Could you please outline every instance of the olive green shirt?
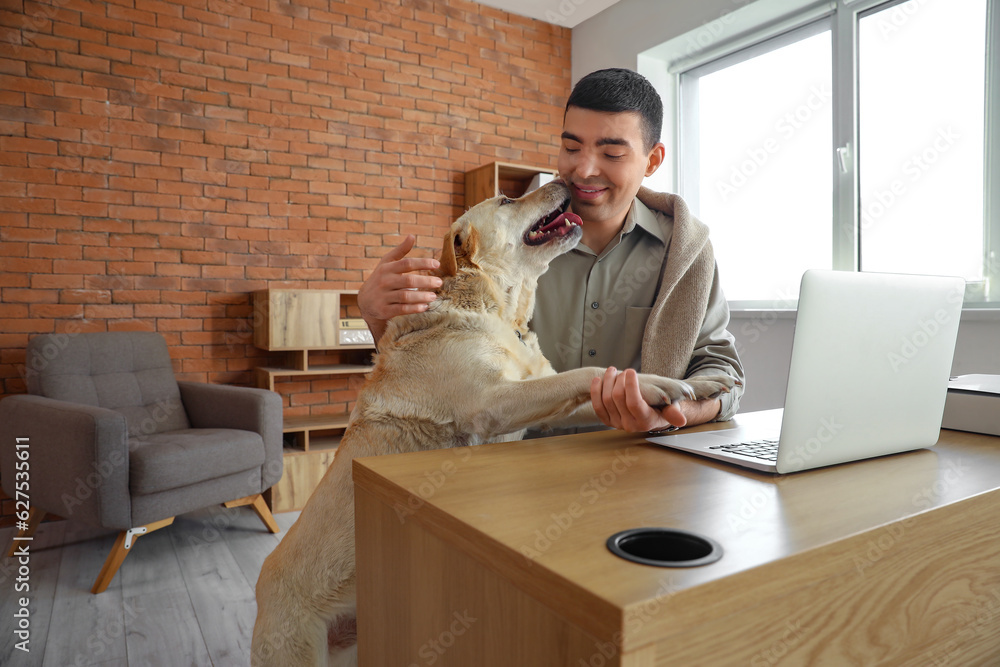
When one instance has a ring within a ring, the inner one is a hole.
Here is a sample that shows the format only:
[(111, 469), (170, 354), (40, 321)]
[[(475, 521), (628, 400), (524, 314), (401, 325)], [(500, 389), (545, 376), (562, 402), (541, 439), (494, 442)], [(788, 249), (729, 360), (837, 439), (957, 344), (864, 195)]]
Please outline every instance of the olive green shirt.
[[(658, 292), (662, 269), (670, 243), (673, 221), (671, 217), (649, 208), (636, 199), (627, 216), (621, 232), (599, 255), (582, 244), (552, 261), (548, 270), (539, 280), (531, 329), (537, 334), (541, 350), (557, 372), (588, 366), (640, 369), (643, 334)], [(729, 308), (719, 284), (717, 271), (705, 317), (686, 376), (721, 373), (743, 380), (744, 375), (732, 335), (726, 329), (729, 322)], [(718, 419), (727, 420), (737, 411), (742, 387), (736, 387), (733, 392), (721, 396), (722, 407)]]

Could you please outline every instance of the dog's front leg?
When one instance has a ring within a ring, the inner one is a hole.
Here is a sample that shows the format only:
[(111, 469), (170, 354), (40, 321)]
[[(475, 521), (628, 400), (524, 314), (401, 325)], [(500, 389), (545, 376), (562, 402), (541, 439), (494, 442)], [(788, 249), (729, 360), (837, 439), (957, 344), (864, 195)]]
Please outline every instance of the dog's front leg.
[(546, 427), (572, 419), (575, 423), (584, 423), (589, 418), (592, 422), (596, 420), (590, 401), (590, 386), (592, 379), (603, 376), (604, 370), (596, 367), (586, 367), (544, 377), (503, 383), (490, 390), (479, 394), (482, 402), (469, 412), (473, 420), (467, 429), (486, 438), (534, 427)]
[[(486, 394), (487, 403), (478, 410), (473, 429), (476, 433), (487, 434), (504, 433), (526, 428), (550, 428), (599, 424), (591, 402), (590, 385), (592, 380), (603, 375), (605, 369), (586, 367), (544, 377), (507, 383)], [(735, 381), (727, 376), (700, 377), (690, 382), (641, 373), (638, 379), (643, 399), (651, 406), (660, 407), (679, 400), (696, 400), (713, 397), (731, 389)]]

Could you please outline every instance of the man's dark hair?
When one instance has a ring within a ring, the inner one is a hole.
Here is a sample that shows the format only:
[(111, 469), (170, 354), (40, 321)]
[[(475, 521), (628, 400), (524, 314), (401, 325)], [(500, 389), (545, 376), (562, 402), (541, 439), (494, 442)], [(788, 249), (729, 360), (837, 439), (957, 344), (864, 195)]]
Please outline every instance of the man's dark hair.
[(648, 151), (659, 141), (662, 128), (663, 110), (661, 98), (650, 82), (643, 76), (633, 71), (620, 68), (610, 68), (593, 72), (585, 76), (574, 86), (566, 105), (566, 111), (571, 106), (602, 112), (636, 112), (640, 115), (643, 135), (644, 149)]

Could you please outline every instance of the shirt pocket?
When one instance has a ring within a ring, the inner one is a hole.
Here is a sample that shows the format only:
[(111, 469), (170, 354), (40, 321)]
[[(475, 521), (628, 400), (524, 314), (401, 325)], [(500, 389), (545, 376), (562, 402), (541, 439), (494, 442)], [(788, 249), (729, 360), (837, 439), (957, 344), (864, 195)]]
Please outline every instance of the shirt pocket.
[(627, 363), (627, 367), (639, 370), (641, 365), (641, 349), (644, 332), (649, 317), (652, 311), (652, 307), (627, 307), (625, 317), (625, 325), (623, 341), (622, 355)]

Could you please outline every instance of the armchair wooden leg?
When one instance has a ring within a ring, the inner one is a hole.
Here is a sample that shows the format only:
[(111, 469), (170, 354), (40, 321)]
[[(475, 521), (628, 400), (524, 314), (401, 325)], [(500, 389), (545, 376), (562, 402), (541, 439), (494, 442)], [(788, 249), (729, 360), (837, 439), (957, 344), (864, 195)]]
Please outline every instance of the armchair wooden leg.
[(46, 515), (45, 511), (33, 505), (29, 510), (28, 519), (25, 526), (19, 529), (15, 537), (13, 538), (11, 546), (7, 554), (8, 557), (13, 557), (20, 543), (33, 536), (36, 529)]
[(232, 508), (250, 505), (271, 533), (279, 533), (280, 529), (273, 517), (262, 494), (256, 494), (227, 502), (222, 505), (227, 508)]
[(98, 594), (105, 591), (128, 554), (135, 541), (140, 536), (149, 533), (173, 523), (174, 516), (166, 519), (120, 532), (113, 547), (104, 564), (92, 588), (92, 594)]

